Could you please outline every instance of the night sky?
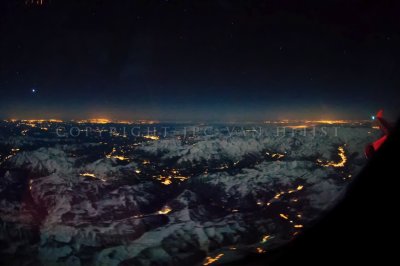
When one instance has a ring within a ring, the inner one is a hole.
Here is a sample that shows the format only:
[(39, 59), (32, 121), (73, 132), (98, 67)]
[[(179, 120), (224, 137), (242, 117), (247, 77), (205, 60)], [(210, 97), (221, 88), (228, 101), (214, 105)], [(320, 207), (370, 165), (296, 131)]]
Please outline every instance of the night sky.
[(208, 120), (240, 121), (289, 118), (294, 119), (367, 119), (381, 107), (394, 116), (400, 114), (400, 8), (395, 1), (211, 1), (127, 1), (110, 0), (84, 1), (43, 0), (43, 5), (25, 4), (25, 0), (0, 0), (0, 118), (48, 118), (79, 119), (99, 117), (114, 119)]

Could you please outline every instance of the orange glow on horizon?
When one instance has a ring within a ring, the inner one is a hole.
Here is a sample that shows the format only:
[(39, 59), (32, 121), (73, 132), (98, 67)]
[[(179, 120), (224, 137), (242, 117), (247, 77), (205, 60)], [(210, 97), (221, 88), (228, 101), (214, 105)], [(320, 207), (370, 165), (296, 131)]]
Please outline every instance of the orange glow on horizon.
[(287, 119), (283, 119), (279, 120), (268, 120), (263, 122), (263, 123), (268, 124), (288, 124), (283, 126), (294, 129), (302, 129), (310, 127), (314, 125), (321, 124), (326, 124), (330, 125), (339, 124), (348, 124), (360, 122), (366, 122), (370, 120), (356, 120), (334, 119), (291, 119), (293, 120)]
[(77, 122), (80, 123), (86, 123), (101, 124), (106, 124), (111, 122), (111, 120), (104, 118), (94, 118), (96, 119), (82, 120)]
[(287, 128), (294, 129), (304, 129), (310, 127), (310, 125), (294, 125), (292, 126), (286, 126)]

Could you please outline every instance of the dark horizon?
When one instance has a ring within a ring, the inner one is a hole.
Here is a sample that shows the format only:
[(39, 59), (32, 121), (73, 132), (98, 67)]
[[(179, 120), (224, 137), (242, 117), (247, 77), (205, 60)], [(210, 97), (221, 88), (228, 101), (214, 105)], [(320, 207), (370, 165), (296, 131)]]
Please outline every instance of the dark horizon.
[(0, 31), (3, 40), (0, 51), (0, 117), (26, 119), (76, 119), (105, 118), (117, 120), (137, 119), (191, 121), (215, 120), (236, 121), (279, 119), (368, 119), (382, 107), (393, 120), (400, 115), (400, 70), (398, 66), (400, 39), (397, 27), (400, 23), (395, 0), (383, 3), (359, 1), (308, 1), (304, 3), (289, 0), (286, 5), (268, 1), (145, 1), (78, 1), (44, 0), (34, 4), (28, 2), (5, 0), (0, 5), (1, 22)]

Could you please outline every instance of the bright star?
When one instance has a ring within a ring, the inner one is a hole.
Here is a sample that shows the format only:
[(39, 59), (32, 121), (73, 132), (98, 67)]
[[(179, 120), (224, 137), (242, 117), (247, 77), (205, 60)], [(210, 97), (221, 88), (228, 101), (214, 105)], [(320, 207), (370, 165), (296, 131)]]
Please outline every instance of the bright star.
[(36, 89), (32, 89), (32, 91), (31, 89), (32, 93), (36, 93)]
[(374, 120), (375, 120), (375, 116), (371, 116), (371, 119)]

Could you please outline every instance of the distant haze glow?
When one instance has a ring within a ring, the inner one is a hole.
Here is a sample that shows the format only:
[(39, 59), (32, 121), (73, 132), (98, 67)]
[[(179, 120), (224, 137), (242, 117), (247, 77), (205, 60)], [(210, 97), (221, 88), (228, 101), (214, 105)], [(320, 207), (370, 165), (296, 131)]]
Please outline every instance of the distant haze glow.
[(94, 108), (77, 107), (76, 109), (63, 109), (43, 107), (27, 107), (22, 108), (18, 107), (15, 108), (11, 107), (7, 111), (11, 113), (4, 118), (15, 119), (60, 119), (67, 120), (98, 119), (100, 118), (112, 120), (139, 120), (144, 119), (166, 121), (224, 121), (228, 122), (233, 121), (243, 122), (250, 121), (279, 120), (287, 119), (292, 120), (338, 120), (342, 119), (351, 120), (366, 120), (370, 118), (370, 113), (358, 113), (348, 109), (335, 110), (334, 108), (322, 107), (301, 108), (287, 107), (291, 110), (285, 110), (285, 108), (263, 108), (256, 109), (235, 107), (236, 109), (227, 107), (219, 108), (215, 106), (209, 110), (205, 108), (197, 108), (184, 107), (175, 109), (166, 107), (167, 112), (160, 106), (151, 108), (144, 106), (130, 111), (129, 107), (113, 108), (100, 107)]

